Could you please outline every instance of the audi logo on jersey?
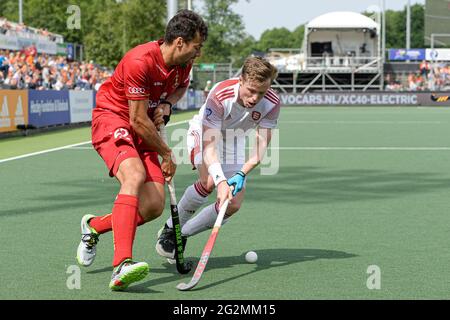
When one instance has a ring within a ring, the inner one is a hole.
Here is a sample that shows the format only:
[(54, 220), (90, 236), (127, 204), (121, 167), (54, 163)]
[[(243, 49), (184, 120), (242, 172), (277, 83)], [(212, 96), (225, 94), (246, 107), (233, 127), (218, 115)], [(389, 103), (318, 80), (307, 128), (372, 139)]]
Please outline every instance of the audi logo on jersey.
[(128, 130), (127, 130), (123, 128), (121, 128), (117, 129), (114, 133), (114, 138), (117, 139), (122, 139), (126, 138), (129, 134)]
[(129, 87), (128, 90), (129, 93), (132, 94), (145, 94), (145, 88)]

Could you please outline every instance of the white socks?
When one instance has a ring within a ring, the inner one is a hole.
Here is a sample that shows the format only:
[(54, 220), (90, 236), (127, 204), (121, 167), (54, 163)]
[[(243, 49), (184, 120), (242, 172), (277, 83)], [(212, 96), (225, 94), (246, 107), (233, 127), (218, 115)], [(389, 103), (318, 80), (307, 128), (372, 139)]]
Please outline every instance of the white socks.
[[(181, 199), (178, 204), (178, 210), (180, 222), (182, 228), (188, 220), (191, 219), (195, 212), (202, 206), (207, 202), (209, 193), (201, 184), (198, 180), (196, 183), (188, 187), (185, 191)], [(166, 223), (168, 227), (173, 228), (172, 221), (171, 217), (169, 217)]]
[[(214, 225), (217, 218), (218, 213), (217, 209), (217, 203), (214, 203), (204, 208), (202, 211), (201, 211), (194, 217), (185, 223), (181, 230), (183, 235), (188, 236), (192, 236), (205, 230), (213, 228)], [(222, 225), (227, 222), (228, 219), (225, 215)]]

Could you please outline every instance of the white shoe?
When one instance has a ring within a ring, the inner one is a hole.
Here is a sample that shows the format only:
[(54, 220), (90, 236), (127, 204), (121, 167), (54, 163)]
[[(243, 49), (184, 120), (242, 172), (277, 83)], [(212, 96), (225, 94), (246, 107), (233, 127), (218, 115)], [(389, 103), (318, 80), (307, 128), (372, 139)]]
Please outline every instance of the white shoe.
[(86, 267), (91, 265), (94, 261), (96, 254), (96, 246), (99, 240), (99, 235), (94, 229), (89, 226), (88, 221), (96, 216), (89, 214), (88, 215), (84, 215), (81, 221), (81, 240), (77, 250), (77, 260), (79, 264)]
[[(170, 264), (176, 264), (175, 255), (175, 236), (174, 231), (165, 224), (158, 232), (157, 237), (157, 242), (155, 248), (158, 254), (163, 257), (167, 258), (167, 262)], [(186, 245), (187, 240), (187, 236), (182, 236), (183, 252)]]
[(131, 283), (139, 281), (145, 278), (149, 272), (149, 267), (147, 263), (143, 262), (134, 262), (130, 259), (125, 259), (119, 266), (114, 269), (109, 286), (111, 290), (116, 291), (121, 291), (126, 289)]
[(175, 235), (173, 229), (168, 227), (166, 223), (158, 232), (157, 237), (157, 242), (155, 248), (158, 254), (163, 257), (173, 260), (175, 256)]

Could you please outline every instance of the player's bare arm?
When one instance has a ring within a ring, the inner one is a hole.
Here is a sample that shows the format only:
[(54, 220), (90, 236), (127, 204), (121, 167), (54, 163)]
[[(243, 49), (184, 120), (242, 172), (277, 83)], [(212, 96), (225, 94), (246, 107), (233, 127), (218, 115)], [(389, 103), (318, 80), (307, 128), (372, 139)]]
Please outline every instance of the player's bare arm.
[(250, 157), (246, 163), (242, 167), (241, 171), (246, 175), (259, 165), (263, 158), (267, 150), (267, 148), (270, 143), (272, 136), (272, 129), (258, 127), (256, 130), (255, 143)]
[[(175, 105), (185, 94), (188, 88), (189, 87), (179, 87), (169, 96), (168, 96), (166, 100), (170, 102), (173, 105)], [(164, 114), (167, 115), (170, 113), (170, 109), (168, 104), (162, 104), (164, 107)]]
[(203, 124), (203, 160), (204, 164), (208, 170), (209, 175), (213, 178), (215, 184), (217, 189), (217, 198), (219, 201), (219, 206), (222, 206), (223, 202), (227, 199), (232, 199), (232, 192), (230, 188), (227, 183), (227, 181), (221, 167), (220, 160), (217, 154), (217, 141), (221, 138), (221, 134), (220, 130), (208, 127)]
[[(155, 127), (159, 130), (161, 124), (163, 124), (167, 122), (164, 120), (164, 116), (169, 116), (170, 118), (171, 112), (171, 105), (174, 105), (183, 97), (187, 90), (187, 87), (179, 87), (166, 99), (158, 105), (153, 116), (153, 121), (155, 125)], [(167, 121), (168, 122), (169, 118)]]
[(129, 104), (130, 124), (135, 132), (142, 138), (149, 147), (157, 152), (162, 158), (161, 168), (164, 176), (166, 179), (170, 180), (176, 172), (176, 166), (172, 159), (172, 151), (160, 137), (154, 124), (147, 115), (148, 100), (136, 101), (129, 100)]

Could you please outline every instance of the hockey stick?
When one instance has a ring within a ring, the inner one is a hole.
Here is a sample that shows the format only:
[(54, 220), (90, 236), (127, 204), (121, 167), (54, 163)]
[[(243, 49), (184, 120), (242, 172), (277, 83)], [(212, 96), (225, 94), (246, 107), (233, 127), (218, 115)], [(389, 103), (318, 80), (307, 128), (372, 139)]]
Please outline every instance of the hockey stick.
[(220, 228), (222, 224), (223, 219), (229, 203), (229, 201), (227, 198), (220, 209), (210, 236), (205, 246), (193, 276), (189, 283), (179, 283), (176, 288), (181, 291), (186, 291), (191, 289), (195, 287), (198, 283), (206, 267), (209, 258), (213, 248)]
[[(176, 265), (177, 271), (181, 274), (185, 274), (189, 273), (192, 268), (192, 262), (185, 262), (182, 242), (181, 229), (178, 212), (176, 195), (175, 190), (174, 182), (173, 177), (168, 184), (168, 188), (170, 199), (171, 216), (175, 237), (175, 255)], [(167, 135), (165, 126), (162, 124), (160, 127), (160, 134), (163, 141), (167, 144)]]

